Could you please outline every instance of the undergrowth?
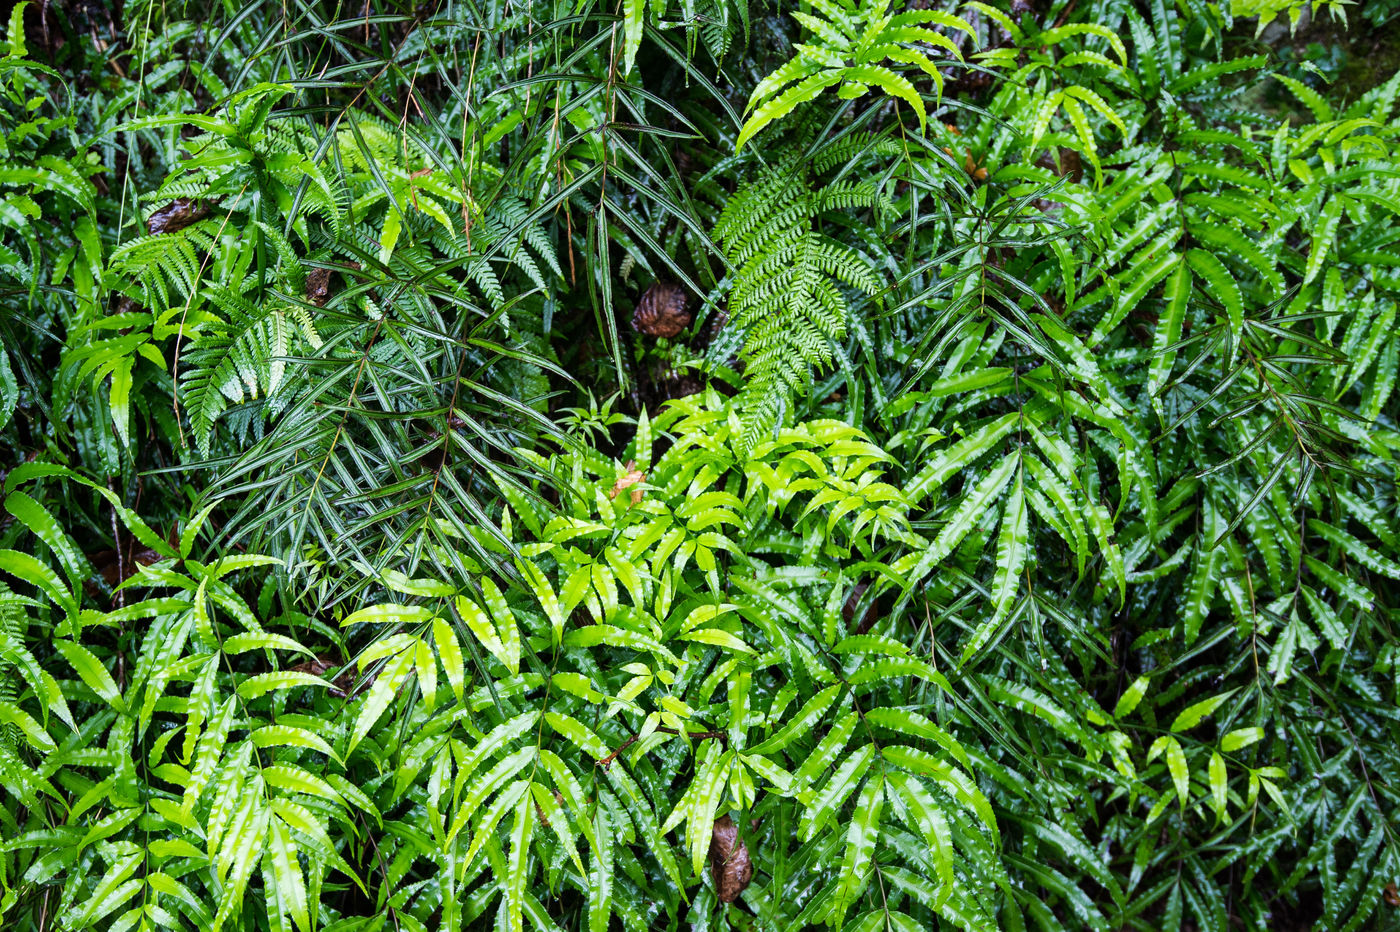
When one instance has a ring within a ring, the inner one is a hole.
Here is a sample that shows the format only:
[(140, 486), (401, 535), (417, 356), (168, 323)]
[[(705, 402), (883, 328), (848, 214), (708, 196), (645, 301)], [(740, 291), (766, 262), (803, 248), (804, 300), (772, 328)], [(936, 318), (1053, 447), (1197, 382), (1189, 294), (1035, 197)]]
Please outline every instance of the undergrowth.
[(1294, 53), (1311, 27), (1336, 37), (1390, 21), (1384, 3), (1308, 8), (1296, 4), (819, 0), (795, 7), (715, 1), (592, 3), (81, 2), (12, 4), (0, 74), (0, 484), (0, 923), (8, 930), (804, 930), (1348, 930), (1400, 928), (1397, 671), (1400, 174), (1394, 166), (1400, 79), (1332, 86)]

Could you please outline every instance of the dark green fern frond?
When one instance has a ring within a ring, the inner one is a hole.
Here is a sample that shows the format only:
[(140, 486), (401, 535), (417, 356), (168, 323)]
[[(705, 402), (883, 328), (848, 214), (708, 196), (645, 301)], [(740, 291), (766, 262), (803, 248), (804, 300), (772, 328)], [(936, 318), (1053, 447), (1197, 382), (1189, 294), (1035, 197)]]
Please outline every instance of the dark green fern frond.
[(875, 156), (883, 160), (897, 159), (905, 155), (905, 149), (897, 139), (884, 135), (852, 131), (821, 147), (811, 158), (813, 172), (820, 174), (862, 157)]

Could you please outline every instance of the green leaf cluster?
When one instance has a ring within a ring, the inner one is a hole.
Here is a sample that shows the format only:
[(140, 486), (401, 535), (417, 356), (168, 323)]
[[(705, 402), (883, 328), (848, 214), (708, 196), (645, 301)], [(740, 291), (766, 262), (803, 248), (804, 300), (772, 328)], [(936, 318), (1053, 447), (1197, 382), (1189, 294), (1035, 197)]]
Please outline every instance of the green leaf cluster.
[(915, 4), (823, 0), (794, 9), (720, 1), (130, 2), (110, 18), (94, 4), (16, 4), (0, 70), (0, 647), (0, 927), (17, 929), (467, 932), (471, 930), (1379, 930), (1395, 925), (1397, 725), (1400, 176), (1393, 165), (1400, 79), (1297, 58), (1303, 43), (1371, 40), (1296, 16), (1297, 39), (1264, 27), (1276, 7), (1057, 0)]

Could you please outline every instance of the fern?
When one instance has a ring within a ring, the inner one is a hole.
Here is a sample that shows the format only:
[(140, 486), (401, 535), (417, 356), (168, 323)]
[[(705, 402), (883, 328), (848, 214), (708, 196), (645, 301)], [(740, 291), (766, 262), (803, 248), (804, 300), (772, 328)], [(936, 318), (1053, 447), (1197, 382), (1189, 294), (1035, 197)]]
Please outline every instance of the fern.
[[(873, 929), (1205, 930), (1387, 927), (1398, 858), (1394, 616), (1400, 570), (1396, 482), (1400, 209), (1391, 152), (1400, 80), (1322, 56), (1301, 63), (1275, 29), (1254, 40), (1213, 0), (1028, 4), (993, 0), (933, 11), (833, 0), (753, 20), (735, 3), (360, 5), (131, 2), (109, 20), (91, 4), (18, 4), (0, 77), (0, 285), (18, 312), (0, 316), (0, 924), (9, 929), (427, 930)], [(679, 331), (662, 338), (626, 318), (659, 282)], [(188, 199), (208, 216), (180, 230), (148, 231)], [(754, 91), (741, 115), (729, 88)]]
[(219, 225), (215, 220), (206, 219), (175, 233), (154, 235), (134, 240), (115, 250), (110, 258), (110, 268), (115, 274), (128, 277), (140, 290), (142, 304), (163, 312), (190, 300), (196, 295), (206, 259), (215, 248)]
[(874, 184), (841, 182), (814, 188), (797, 158), (792, 158), (730, 198), (713, 231), (736, 271), (730, 297), (730, 324), (742, 333), (746, 381), (745, 444), (753, 445), (778, 422), (780, 406), (809, 381), (808, 367), (832, 365), (837, 356), (832, 344), (845, 336), (850, 292), (873, 296), (880, 290), (880, 281), (864, 255), (820, 231), (819, 219), (826, 210), (878, 207), (882, 199)]
[(798, 106), (814, 99), (830, 86), (838, 86), (838, 97), (849, 100), (863, 96), (873, 86), (911, 106), (923, 130), (928, 114), (920, 92), (906, 76), (894, 70), (889, 63), (914, 65), (932, 80), (936, 96), (942, 96), (943, 74), (923, 48), (937, 47), (959, 59), (963, 57), (957, 44), (940, 30), (957, 30), (968, 35), (976, 35), (967, 22), (943, 11), (924, 9), (891, 13), (889, 0), (824, 0), (813, 5), (814, 12), (795, 12), (792, 16), (814, 35), (812, 45), (796, 45), (797, 55), (761, 81), (754, 89), (745, 112), (751, 112), (740, 131), (736, 145), (737, 150), (767, 125), (788, 115)]
[(205, 325), (195, 346), (186, 357), (188, 368), (184, 374), (185, 404), (190, 416), (197, 443), (203, 453), (209, 453), (214, 424), (228, 403), (237, 404), (276, 392), (282, 380), (295, 331), (287, 309), (268, 303), (255, 306), (239, 295), (220, 286), (210, 286), (205, 296), (221, 313), (223, 319)]
[[(37, 662), (25, 644), (24, 604), (7, 586), (0, 582), (0, 704), (8, 713), (6, 723), (0, 729), (0, 757), (9, 758), (0, 767), (10, 768), (18, 765), (18, 754), (22, 737), (18, 726), (13, 720), (20, 699), (19, 684), (28, 681), (41, 680)], [(42, 683), (29, 682), (38, 695), (43, 689)]]

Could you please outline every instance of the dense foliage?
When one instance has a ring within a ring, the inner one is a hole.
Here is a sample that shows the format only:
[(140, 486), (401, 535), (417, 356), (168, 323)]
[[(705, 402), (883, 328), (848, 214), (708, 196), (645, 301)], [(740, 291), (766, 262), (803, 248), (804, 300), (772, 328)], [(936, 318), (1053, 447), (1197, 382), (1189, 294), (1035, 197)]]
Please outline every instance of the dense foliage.
[[(804, 930), (1400, 929), (1399, 404), (1400, 76), (1345, 67), (1350, 37), (1342, 4), (1076, 1), (571, 1), (14, 2), (0, 72), (0, 923), (6, 930)], [(1390, 2), (1351, 7), (1363, 31), (1392, 22)]]

